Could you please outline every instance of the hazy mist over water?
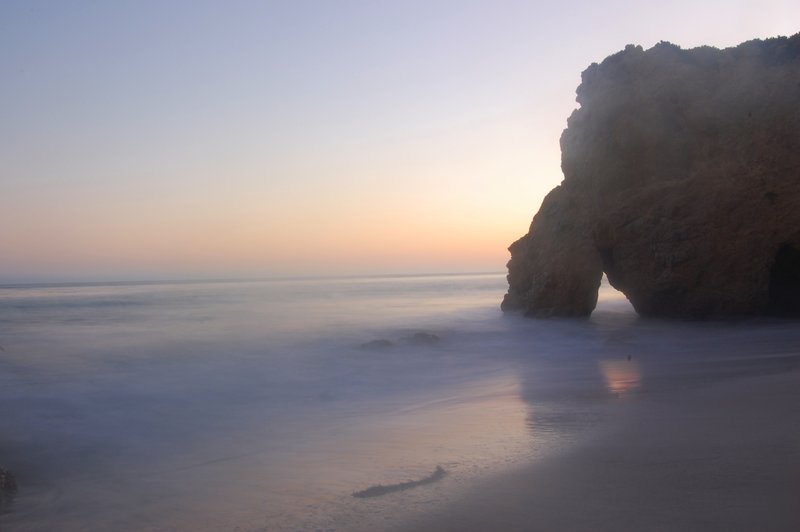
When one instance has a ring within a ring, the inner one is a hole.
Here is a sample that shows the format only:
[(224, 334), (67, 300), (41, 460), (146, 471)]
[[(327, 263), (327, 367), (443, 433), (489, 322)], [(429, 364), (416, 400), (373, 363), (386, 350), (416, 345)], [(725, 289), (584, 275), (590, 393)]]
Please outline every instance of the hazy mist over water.
[[(420, 512), (453, 496), (475, 479), (518, 463), (547, 459), (593, 431), (606, 430), (625, 410), (626, 398), (735, 377), (741, 372), (781, 372), (797, 365), (795, 350), (800, 334), (791, 322), (774, 321), (689, 323), (640, 320), (620, 295), (604, 285), (597, 312), (588, 320), (530, 320), (501, 314), (498, 305), (507, 284), (500, 274), (319, 280), (0, 287), (0, 413), (4, 422), (0, 442), (3, 466), (15, 472), (21, 491), (0, 517), (4, 530), (145, 530), (312, 529), (319, 527), (382, 529), (403, 513)], [(355, 499), (350, 494), (370, 486), (425, 478), (439, 465), (449, 472), (442, 480), (413, 490), (371, 499)], [(364, 348), (361, 344), (384, 339), (382, 348)]]

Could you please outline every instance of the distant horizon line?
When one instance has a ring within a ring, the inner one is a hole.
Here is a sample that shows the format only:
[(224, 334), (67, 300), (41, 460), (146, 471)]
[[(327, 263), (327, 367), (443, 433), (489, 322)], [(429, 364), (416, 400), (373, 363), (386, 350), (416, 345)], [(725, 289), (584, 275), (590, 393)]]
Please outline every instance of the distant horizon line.
[(237, 277), (178, 278), (171, 279), (161, 278), (130, 280), (123, 279), (102, 281), (14, 281), (8, 282), (0, 281), (0, 288), (51, 287), (84, 286), (110, 286), (143, 285), (176, 284), (269, 282), (342, 280), (410, 278), (490, 275), (499, 275), (507, 273), (503, 271), (474, 271), (476, 272), (404, 273), (320, 275)]

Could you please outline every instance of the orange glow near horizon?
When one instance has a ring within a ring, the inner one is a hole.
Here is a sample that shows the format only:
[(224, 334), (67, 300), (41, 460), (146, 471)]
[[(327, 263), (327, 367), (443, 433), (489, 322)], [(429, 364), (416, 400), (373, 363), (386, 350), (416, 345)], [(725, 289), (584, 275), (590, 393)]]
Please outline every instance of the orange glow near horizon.
[(160, 269), (172, 272), (191, 271), (198, 267), (210, 273), (249, 272), (285, 273), (297, 270), (316, 270), (397, 272), (412, 271), (502, 271), (508, 258), (507, 246), (523, 233), (525, 224), (504, 223), (486, 213), (471, 218), (456, 212), (436, 212), (419, 208), (403, 213), (397, 205), (385, 206), (384, 211), (354, 207), (348, 211), (343, 205), (313, 208), (314, 217), (301, 212), (247, 212), (240, 202), (238, 212), (189, 210), (182, 214), (151, 211), (147, 218), (118, 207), (116, 213), (101, 213), (97, 207), (65, 212), (52, 208), (48, 219), (31, 220), (25, 229), (5, 238), (5, 248), (15, 252), (4, 259), (8, 265), (26, 269), (26, 263), (45, 264), (57, 269), (78, 270), (82, 268), (115, 270)]
[[(56, 272), (109, 271), (202, 275), (281, 275), (295, 273), (388, 273), (454, 271), (503, 271), (508, 258), (507, 246), (524, 234), (541, 198), (558, 180), (539, 181), (531, 177), (533, 158), (530, 147), (520, 142), (531, 130), (520, 130), (520, 120), (504, 118), (490, 127), (485, 123), (464, 130), (438, 132), (440, 142), (451, 147), (439, 154), (423, 143), (407, 140), (398, 146), (375, 145), (366, 159), (348, 152), (295, 168), (296, 180), (270, 179), (267, 162), (260, 163), (261, 171), (246, 166), (187, 168), (184, 173), (156, 180), (129, 180), (125, 184), (96, 182), (78, 183), (68, 190), (32, 188), (16, 192), (19, 201), (0, 213), (0, 223), (13, 229), (0, 236), (0, 242), (9, 253), (2, 259), (4, 271), (31, 271), (33, 265)], [(517, 183), (512, 188), (495, 186), (497, 172), (503, 172), (505, 183)]]

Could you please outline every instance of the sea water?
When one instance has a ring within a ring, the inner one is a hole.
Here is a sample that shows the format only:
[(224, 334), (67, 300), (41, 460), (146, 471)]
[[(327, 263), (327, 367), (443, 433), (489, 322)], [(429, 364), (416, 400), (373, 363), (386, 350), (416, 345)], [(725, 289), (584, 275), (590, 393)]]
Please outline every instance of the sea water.
[[(794, 350), (800, 335), (792, 322), (768, 321), (686, 323), (639, 319), (625, 299), (604, 283), (597, 311), (587, 320), (532, 320), (500, 313), (499, 304), (506, 286), (503, 274), (334, 279), (6, 286), (0, 289), (0, 465), (14, 472), (19, 486), (15, 499), (0, 510), (2, 530), (376, 530), (389, 528), (408, 515), (457, 498), (459, 490), (487, 475), (559, 453), (609, 427), (630, 397), (754, 373), (790, 370), (798, 363)], [(374, 485), (398, 485), (429, 477), (439, 466), (447, 473), (435, 482), (369, 499), (352, 496)]]

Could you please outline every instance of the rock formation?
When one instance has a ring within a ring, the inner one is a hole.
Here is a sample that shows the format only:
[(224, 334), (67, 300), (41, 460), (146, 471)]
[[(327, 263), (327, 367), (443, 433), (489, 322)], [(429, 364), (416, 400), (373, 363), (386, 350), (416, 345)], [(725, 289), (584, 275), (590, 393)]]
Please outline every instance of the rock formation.
[(12, 503), (17, 492), (17, 484), (14, 476), (10, 471), (0, 468), (0, 514)]
[(561, 137), (563, 183), (548, 194), (525, 236), (510, 245), (509, 289), (501, 308), (522, 310), (533, 316), (586, 316), (594, 309), (603, 272), (613, 286), (625, 294), (639, 314), (675, 317), (703, 317), (766, 314), (800, 314), (800, 33), (796, 36), (751, 41), (723, 50), (707, 47), (685, 50), (664, 41), (648, 50), (632, 45), (585, 70), (576, 96), (581, 107), (573, 112)]

